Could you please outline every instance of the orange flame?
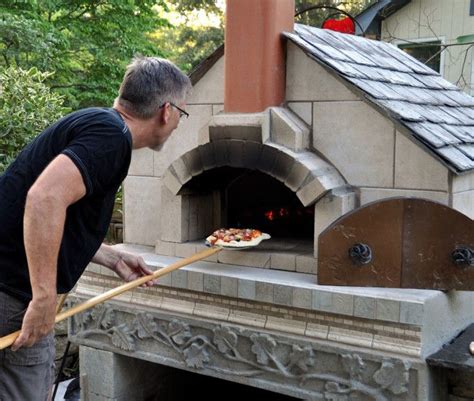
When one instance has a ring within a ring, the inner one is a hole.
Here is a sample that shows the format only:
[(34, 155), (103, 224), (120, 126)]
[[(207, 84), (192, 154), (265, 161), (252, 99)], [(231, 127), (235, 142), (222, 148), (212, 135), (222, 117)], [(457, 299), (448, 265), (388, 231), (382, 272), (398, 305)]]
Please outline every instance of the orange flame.
[(266, 218), (270, 221), (272, 221), (279, 218), (287, 216), (290, 214), (289, 209), (285, 208), (278, 208), (280, 209), (270, 210), (265, 212), (264, 214)]

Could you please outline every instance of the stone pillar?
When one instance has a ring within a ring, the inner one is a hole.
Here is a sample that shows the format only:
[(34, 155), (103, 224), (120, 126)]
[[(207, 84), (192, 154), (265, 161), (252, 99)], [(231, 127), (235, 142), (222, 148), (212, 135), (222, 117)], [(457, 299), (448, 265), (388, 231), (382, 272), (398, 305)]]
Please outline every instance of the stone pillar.
[(158, 398), (160, 392), (175, 374), (175, 370), (165, 366), (99, 349), (84, 346), (80, 346), (81, 399), (81, 401), (143, 401)]
[(241, 112), (245, 113), (260, 112), (271, 106), (278, 106), (285, 100), (285, 53), (283, 40), (281, 36), (281, 32), (292, 32), (295, 8), (294, 0), (227, 0), (226, 13), (225, 46), (225, 81), (224, 108), (225, 112)]
[(357, 207), (357, 203), (356, 194), (348, 187), (340, 187), (342, 188), (337, 188), (330, 192), (315, 204), (315, 221), (314, 244), (314, 256), (318, 258), (318, 239), (320, 234), (331, 224), (340, 217)]

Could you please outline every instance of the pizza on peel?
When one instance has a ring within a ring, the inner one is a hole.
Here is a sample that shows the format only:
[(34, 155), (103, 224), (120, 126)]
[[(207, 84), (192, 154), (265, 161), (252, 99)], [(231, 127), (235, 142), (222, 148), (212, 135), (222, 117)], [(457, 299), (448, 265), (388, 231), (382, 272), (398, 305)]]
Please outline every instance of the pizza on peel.
[(239, 248), (256, 246), (263, 240), (269, 239), (270, 235), (255, 229), (220, 228), (212, 233), (211, 235), (206, 238), (206, 244), (210, 246), (220, 246), (230, 248)]

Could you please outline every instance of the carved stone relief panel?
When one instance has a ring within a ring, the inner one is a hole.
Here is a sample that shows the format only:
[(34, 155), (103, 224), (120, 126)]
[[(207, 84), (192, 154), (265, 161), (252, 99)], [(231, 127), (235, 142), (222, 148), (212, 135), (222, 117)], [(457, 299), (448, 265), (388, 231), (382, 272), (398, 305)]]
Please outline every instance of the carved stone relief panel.
[(90, 311), (74, 316), (70, 324), (71, 341), (143, 359), (154, 361), (158, 363), (246, 384), (306, 399), (338, 401), (406, 401), (417, 400), (418, 372), (408, 360), (380, 357), (364, 353), (351, 352), (317, 343), (308, 341), (303, 337), (287, 336), (283, 333), (249, 330), (242, 326), (217, 323), (190, 318), (178, 317), (160, 312), (133, 311), (122, 307), (99, 305)]

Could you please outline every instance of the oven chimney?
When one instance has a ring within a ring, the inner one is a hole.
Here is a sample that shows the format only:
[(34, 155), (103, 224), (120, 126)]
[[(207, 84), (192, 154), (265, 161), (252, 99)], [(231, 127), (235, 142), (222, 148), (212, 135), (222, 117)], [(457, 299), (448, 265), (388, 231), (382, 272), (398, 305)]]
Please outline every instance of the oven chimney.
[(277, 106), (284, 102), (285, 94), (285, 54), (281, 32), (293, 32), (295, 4), (293, 0), (226, 0), (225, 48), (225, 79), (224, 112), (260, 112), (270, 106)]

